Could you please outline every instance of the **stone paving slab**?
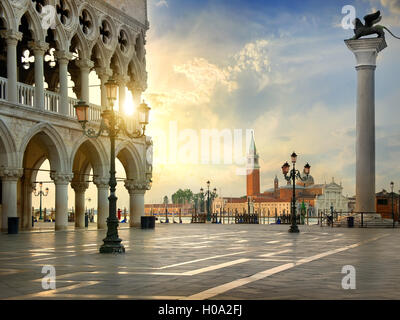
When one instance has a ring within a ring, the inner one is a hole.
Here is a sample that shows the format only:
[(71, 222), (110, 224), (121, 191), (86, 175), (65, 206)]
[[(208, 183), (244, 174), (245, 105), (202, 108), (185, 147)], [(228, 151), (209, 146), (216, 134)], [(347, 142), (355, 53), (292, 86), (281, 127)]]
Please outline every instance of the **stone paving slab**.
[[(74, 232), (27, 232), (16, 235), (0, 234), (0, 299), (194, 299), (253, 300), (282, 299), (399, 299), (400, 282), (398, 246), (400, 235), (399, 229), (367, 229), (323, 228), (316, 226), (300, 226), (301, 234), (291, 234), (287, 233), (288, 225), (249, 225), (171, 224), (167, 225), (157, 225), (155, 230), (120, 229), (120, 235), (126, 248), (125, 255), (102, 255), (97, 252), (107, 231), (81, 230)], [(45, 264), (54, 266), (56, 271), (56, 290), (46, 290), (42, 289), (42, 268)], [(346, 265), (353, 265), (356, 271), (356, 290), (346, 290), (342, 289), (342, 268)]]

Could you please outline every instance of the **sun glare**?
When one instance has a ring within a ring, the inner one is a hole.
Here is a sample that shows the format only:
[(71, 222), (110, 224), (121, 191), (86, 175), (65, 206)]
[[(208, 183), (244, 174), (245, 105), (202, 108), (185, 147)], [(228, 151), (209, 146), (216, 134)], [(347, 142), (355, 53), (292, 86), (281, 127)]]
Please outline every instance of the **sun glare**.
[(124, 113), (129, 116), (133, 115), (133, 114), (135, 111), (137, 106), (135, 105), (132, 94), (128, 89), (126, 92), (124, 108)]

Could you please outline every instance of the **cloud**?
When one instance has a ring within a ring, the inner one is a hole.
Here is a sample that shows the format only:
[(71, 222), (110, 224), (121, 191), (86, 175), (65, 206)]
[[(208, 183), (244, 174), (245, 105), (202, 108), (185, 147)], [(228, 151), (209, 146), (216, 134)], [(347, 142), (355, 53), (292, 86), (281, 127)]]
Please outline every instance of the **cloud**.
[(168, 2), (165, 0), (161, 0), (159, 1), (155, 4), (157, 7), (161, 7), (163, 6), (168, 7)]
[(197, 96), (199, 101), (208, 101), (212, 93), (218, 84), (220, 84), (227, 88), (228, 92), (231, 92), (237, 88), (237, 83), (233, 81), (229, 80), (229, 73), (215, 65), (210, 63), (206, 59), (200, 58), (196, 58), (182, 65), (174, 66), (174, 72), (183, 74), (192, 81), (195, 89), (194, 91)]
[(392, 13), (399, 14), (400, 12), (400, 0), (381, 0), (381, 4), (385, 7), (389, 8), (389, 9)]

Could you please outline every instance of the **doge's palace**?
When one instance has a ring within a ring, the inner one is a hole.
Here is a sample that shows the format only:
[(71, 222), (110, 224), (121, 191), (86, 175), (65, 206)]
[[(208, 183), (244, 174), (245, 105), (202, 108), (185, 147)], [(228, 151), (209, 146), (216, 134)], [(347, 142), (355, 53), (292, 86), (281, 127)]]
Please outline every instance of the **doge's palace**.
[[(108, 137), (102, 136), (97, 139), (86, 138), (76, 118), (74, 107), (80, 99), (90, 104), (88, 126), (97, 130), (100, 124), (102, 111), (108, 107), (105, 83), (111, 78), (117, 81), (119, 89), (119, 113), (124, 111), (126, 92), (131, 91), (135, 105), (140, 104), (142, 92), (146, 89), (147, 80), (145, 51), (146, 33), (149, 27), (146, 0), (116, 1), (90, 0), (1, 0), (0, 5), (0, 172), (2, 197), (0, 222), (2, 231), (7, 231), (8, 217), (19, 217), (20, 229), (31, 229), (32, 205), (32, 194), (38, 170), (46, 159), (50, 162), (50, 176), (55, 185), (56, 220), (55, 225), (56, 230), (66, 229), (68, 224), (68, 188), (70, 184), (75, 193), (75, 228), (84, 228), (85, 191), (88, 187), (88, 179), (92, 180), (98, 191), (98, 229), (106, 228), (108, 214), (108, 185), (110, 162), (110, 143)], [(151, 186), (152, 165), (147, 155), (153, 143), (149, 137), (132, 140), (121, 134), (116, 143), (116, 155), (125, 168), (127, 178), (125, 185), (130, 195), (130, 226), (140, 224), (140, 218), (144, 213), (144, 194)], [(101, 105), (93, 105), (89, 92), (94, 74), (99, 80), (98, 94), (101, 99)], [(130, 131), (139, 129), (138, 113), (123, 116)], [(70, 97), (71, 87), (77, 99)]]

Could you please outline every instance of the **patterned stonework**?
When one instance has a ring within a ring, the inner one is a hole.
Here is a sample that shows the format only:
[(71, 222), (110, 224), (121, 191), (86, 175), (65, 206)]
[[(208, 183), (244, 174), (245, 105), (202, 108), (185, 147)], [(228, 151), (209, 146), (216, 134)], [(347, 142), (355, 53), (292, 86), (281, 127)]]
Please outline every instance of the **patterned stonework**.
[(140, 22), (144, 24), (146, 24), (146, 1), (148, 0), (108, 0), (107, 2), (111, 5), (126, 13), (128, 15), (134, 18)]

